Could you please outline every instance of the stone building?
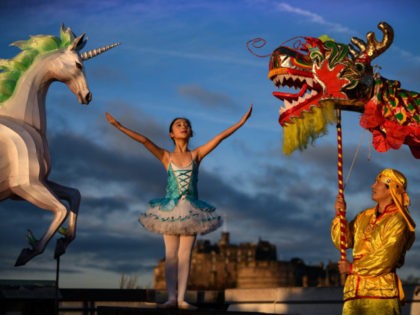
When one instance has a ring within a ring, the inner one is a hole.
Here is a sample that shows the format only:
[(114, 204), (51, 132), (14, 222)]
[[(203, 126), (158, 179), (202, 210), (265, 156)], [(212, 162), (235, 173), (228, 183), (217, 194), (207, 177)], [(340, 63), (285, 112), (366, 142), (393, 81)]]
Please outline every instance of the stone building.
[[(195, 290), (220, 290), (228, 288), (267, 288), (297, 286), (322, 286), (339, 285), (340, 279), (336, 264), (329, 264), (326, 269), (322, 264), (315, 266), (307, 266), (300, 258), (295, 258), (289, 261), (277, 261), (276, 246), (266, 241), (260, 240), (256, 243), (230, 244), (229, 233), (223, 231), (220, 240), (214, 244), (207, 240), (198, 240), (193, 250), (190, 275), (188, 289)], [(165, 289), (164, 259), (154, 268), (154, 289)]]

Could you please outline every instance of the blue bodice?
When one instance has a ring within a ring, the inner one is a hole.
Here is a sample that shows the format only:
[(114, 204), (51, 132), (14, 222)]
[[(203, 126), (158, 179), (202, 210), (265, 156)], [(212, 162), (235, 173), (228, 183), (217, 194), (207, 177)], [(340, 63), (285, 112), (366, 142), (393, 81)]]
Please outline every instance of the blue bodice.
[(206, 202), (198, 199), (197, 185), (198, 179), (198, 168), (195, 162), (193, 160), (189, 166), (181, 168), (174, 166), (172, 162), (170, 162), (167, 173), (168, 173), (168, 180), (166, 188), (166, 196), (163, 198), (159, 198), (149, 201), (150, 206), (154, 207), (159, 206), (159, 209), (165, 211), (169, 211), (173, 209), (181, 198), (185, 198), (194, 205), (193, 206), (204, 211), (214, 211), (215, 208)]

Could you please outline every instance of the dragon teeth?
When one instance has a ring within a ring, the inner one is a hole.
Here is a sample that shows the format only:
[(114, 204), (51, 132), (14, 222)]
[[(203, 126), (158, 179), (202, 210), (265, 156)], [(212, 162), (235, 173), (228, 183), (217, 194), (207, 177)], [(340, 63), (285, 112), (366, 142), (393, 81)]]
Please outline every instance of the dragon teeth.
[(293, 106), (293, 101), (291, 104), (288, 100), (284, 100), (284, 108), (287, 109), (292, 108)]
[(291, 77), (293, 80), (294, 81), (301, 81), (301, 78), (300, 77), (295, 75), (291, 75)]

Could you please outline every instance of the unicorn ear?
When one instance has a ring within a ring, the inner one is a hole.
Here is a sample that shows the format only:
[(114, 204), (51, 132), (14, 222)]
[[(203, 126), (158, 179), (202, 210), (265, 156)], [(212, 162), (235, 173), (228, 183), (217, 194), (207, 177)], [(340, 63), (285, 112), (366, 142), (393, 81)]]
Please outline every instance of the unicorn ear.
[(83, 34), (75, 38), (73, 42), (69, 45), (68, 49), (70, 50), (77, 51), (77, 52), (81, 50), (85, 45), (87, 41), (87, 37), (85, 40), (85, 33), (83, 33)]

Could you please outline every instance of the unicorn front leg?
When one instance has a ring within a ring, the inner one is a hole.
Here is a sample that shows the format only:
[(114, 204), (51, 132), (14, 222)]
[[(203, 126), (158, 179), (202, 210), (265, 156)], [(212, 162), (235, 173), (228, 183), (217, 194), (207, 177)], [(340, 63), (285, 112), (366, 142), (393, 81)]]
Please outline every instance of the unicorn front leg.
[(13, 193), (30, 202), (39, 208), (53, 212), (53, 219), (51, 222), (49, 227), (40, 240), (36, 241), (31, 248), (24, 248), (16, 261), (15, 266), (21, 266), (26, 264), (30, 260), (43, 252), (49, 241), (67, 217), (68, 210), (66, 206), (57, 199), (57, 197), (41, 182), (32, 183), (34, 182), (26, 184), (12, 187)]
[(70, 210), (68, 220), (68, 228), (61, 227), (58, 232), (64, 236), (57, 241), (54, 258), (56, 259), (60, 256), (64, 254), (69, 243), (73, 241), (76, 236), (76, 232), (77, 218), (80, 205), (81, 196), (79, 190), (69, 187), (67, 187), (51, 181), (47, 181), (47, 184), (51, 189), (59, 198), (64, 200), (68, 202)]

